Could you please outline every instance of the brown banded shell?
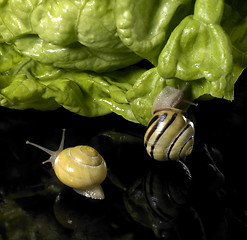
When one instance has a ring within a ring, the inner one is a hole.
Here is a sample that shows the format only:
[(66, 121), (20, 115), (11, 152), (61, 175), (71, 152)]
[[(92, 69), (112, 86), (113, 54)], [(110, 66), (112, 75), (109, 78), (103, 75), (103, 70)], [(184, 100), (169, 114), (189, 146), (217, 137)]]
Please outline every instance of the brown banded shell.
[(174, 108), (167, 107), (156, 111), (148, 125), (146, 133), (144, 137), (144, 143), (146, 148), (149, 155), (156, 160), (160, 161), (171, 160), (175, 160), (183, 158), (191, 153), (193, 148), (194, 142), (194, 126), (192, 122), (187, 118), (185, 116), (181, 110)]

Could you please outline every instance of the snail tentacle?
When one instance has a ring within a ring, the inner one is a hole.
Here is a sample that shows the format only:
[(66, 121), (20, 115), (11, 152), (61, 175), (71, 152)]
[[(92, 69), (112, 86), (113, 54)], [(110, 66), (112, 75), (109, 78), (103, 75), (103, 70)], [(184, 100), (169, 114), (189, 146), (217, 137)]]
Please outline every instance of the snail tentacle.
[(42, 150), (50, 155), (50, 158), (47, 160), (42, 162), (42, 164), (44, 164), (50, 162), (52, 165), (53, 168), (54, 164), (54, 163), (58, 155), (57, 151), (53, 151), (44, 147), (41, 146), (32, 142), (28, 141), (26, 141), (26, 144), (28, 144), (36, 147), (37, 148)]

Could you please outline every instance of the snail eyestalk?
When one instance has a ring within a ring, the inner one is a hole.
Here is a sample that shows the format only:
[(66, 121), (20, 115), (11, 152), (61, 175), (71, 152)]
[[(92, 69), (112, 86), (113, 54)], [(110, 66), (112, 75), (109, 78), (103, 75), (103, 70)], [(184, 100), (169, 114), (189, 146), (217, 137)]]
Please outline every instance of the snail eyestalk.
[(59, 154), (63, 149), (64, 148), (65, 132), (67, 130), (63, 129), (63, 131), (61, 141), (59, 147), (57, 151), (53, 151), (44, 147), (29, 141), (25, 141), (27, 142), (25, 143), (33, 146), (47, 153), (51, 156), (48, 160), (42, 162), (42, 164), (44, 164), (50, 162), (51, 162), (52, 166), (54, 166), (54, 163), (56, 159)]
[(61, 152), (64, 148), (65, 134), (66, 129), (62, 129), (63, 133), (62, 131), (62, 136), (60, 144), (58, 149), (57, 152)]
[(52, 156), (53, 155), (55, 154), (55, 151), (53, 151), (44, 147), (41, 146), (32, 142), (28, 141), (26, 141), (26, 145), (27, 144), (37, 147), (35, 148), (38, 148), (42, 150)]
[[(181, 90), (180, 89), (177, 97), (180, 98), (183, 94), (184, 90), (186, 89), (189, 84), (187, 81), (184, 86), (183, 86)], [(182, 99), (182, 102), (189, 104), (189, 105), (198, 106), (198, 104), (188, 100), (184, 99)], [(179, 90), (179, 87), (178, 88)]]
[(53, 165), (51, 166), (54, 167), (54, 163), (56, 158), (57, 158), (58, 154), (57, 156), (57, 151), (53, 151), (44, 147), (41, 146), (37, 144), (33, 143), (29, 141), (25, 141), (27, 142), (25, 143), (33, 146), (49, 154), (50, 156), (51, 157), (47, 160), (42, 162), (42, 164), (44, 164), (49, 162)]
[(196, 106), (197, 108), (198, 104), (199, 103), (194, 103), (194, 102), (183, 99), (182, 102), (186, 103), (190, 105)]

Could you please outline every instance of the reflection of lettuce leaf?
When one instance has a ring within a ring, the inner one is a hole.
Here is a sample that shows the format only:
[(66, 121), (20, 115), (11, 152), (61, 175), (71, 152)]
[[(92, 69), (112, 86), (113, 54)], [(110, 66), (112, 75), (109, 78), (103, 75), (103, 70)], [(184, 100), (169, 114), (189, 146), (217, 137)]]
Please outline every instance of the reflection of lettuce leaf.
[[(185, 97), (189, 100), (193, 100), (205, 95), (232, 100), (234, 96), (234, 84), (247, 64), (247, 19), (246, 14), (247, 2), (235, 0), (172, 0), (156, 2), (148, 0), (126, 1), (116, 0), (90, 1), (38, 1), (9, 0), (0, 3), (0, 106), (18, 109), (32, 108), (40, 110), (52, 110), (61, 106), (71, 111), (81, 115), (90, 117), (99, 116), (114, 112), (131, 121), (146, 125), (151, 116), (150, 110), (155, 97), (166, 85), (182, 86), (186, 80), (190, 83), (185, 92)], [(133, 65), (143, 59), (147, 59), (136, 66)]]

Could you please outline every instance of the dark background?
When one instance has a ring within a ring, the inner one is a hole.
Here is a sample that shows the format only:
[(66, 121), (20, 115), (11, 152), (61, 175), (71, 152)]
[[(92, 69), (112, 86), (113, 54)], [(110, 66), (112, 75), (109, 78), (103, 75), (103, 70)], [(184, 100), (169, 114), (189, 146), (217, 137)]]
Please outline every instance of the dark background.
[[(144, 239), (156, 239), (150, 226), (145, 226), (131, 217), (124, 203), (124, 195), (136, 180), (143, 177), (143, 173), (148, 171), (153, 162), (147, 155), (142, 144), (142, 139), (145, 132), (145, 127), (128, 121), (115, 114), (89, 119), (75, 114), (61, 108), (51, 112), (42, 112), (31, 110), (22, 111), (0, 108), (0, 203), (0, 239)], [(200, 105), (191, 107), (188, 113), (195, 123), (196, 131), (196, 144), (192, 155), (187, 162), (192, 176), (192, 190), (189, 197), (188, 205), (194, 209), (200, 218), (198, 226), (202, 224), (206, 238), (196, 238), (201, 239), (247, 239), (247, 207), (246, 188), (247, 184), (246, 165), (246, 130), (247, 82), (245, 71), (235, 85), (235, 100), (231, 102), (220, 99), (215, 99), (208, 101), (197, 101)], [(102, 185), (105, 191), (106, 198), (102, 201), (93, 201), (78, 195), (72, 190), (61, 184), (56, 178), (49, 164), (40, 164), (50, 156), (45, 153), (25, 143), (27, 139), (53, 150), (58, 148), (62, 132), (62, 128), (66, 128), (65, 147), (80, 145), (92, 145), (103, 154), (109, 168), (109, 175)], [(186, 230), (189, 226), (186, 214), (179, 219), (180, 228), (172, 231), (181, 233), (172, 233), (169, 239), (193, 239), (195, 233)], [(119, 132), (124, 136), (128, 134), (124, 141), (120, 140), (109, 139), (103, 134), (108, 131)], [(201, 163), (207, 153), (200, 149), (204, 143), (209, 149), (211, 162)]]

